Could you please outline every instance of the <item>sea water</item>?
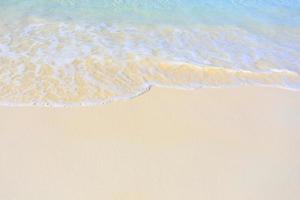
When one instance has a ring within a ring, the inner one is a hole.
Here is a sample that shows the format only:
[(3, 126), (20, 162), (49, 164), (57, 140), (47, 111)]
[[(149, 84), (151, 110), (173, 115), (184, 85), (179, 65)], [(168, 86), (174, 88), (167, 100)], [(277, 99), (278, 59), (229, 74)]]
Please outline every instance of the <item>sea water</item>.
[(44, 105), (57, 106), (90, 105), (104, 103), (119, 99), (126, 99), (139, 95), (153, 87), (171, 87), (185, 89), (194, 89), (206, 87), (266, 86), (300, 90), (300, 0), (104, 0), (0, 0), (0, 105)]

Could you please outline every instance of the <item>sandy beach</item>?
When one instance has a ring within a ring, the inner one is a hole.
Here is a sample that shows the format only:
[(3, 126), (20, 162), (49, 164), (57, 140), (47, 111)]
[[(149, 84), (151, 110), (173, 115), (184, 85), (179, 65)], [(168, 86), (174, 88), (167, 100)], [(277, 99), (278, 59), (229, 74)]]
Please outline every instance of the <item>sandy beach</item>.
[(154, 199), (159, 200), (205, 199), (216, 200), (283, 200), (300, 200), (300, 93), (286, 90), (269, 88), (211, 89), (192, 91), (153, 88), (150, 92), (128, 101), (121, 101), (95, 107), (57, 108), (22, 108), (0, 107), (0, 200), (7, 200), (97, 200), (101, 199), (110, 200)]
[(300, 200), (300, 0), (75, 0), (0, 0), (0, 200)]

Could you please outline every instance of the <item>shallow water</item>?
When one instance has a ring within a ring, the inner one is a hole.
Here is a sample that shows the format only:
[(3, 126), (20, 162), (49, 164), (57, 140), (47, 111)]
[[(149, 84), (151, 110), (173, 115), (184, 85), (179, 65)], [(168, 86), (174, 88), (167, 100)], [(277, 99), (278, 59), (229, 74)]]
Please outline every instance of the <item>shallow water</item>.
[(50, 105), (55, 106), (88, 105), (108, 102), (117, 99), (127, 99), (143, 93), (153, 86), (192, 89), (204, 87), (234, 87), (247, 85), (279, 87), (300, 90), (300, 0), (283, 0), (279, 1), (267, 0), (116, 0), (112, 1), (106, 0), (8, 0), (0, 3), (0, 103), (7, 105)]

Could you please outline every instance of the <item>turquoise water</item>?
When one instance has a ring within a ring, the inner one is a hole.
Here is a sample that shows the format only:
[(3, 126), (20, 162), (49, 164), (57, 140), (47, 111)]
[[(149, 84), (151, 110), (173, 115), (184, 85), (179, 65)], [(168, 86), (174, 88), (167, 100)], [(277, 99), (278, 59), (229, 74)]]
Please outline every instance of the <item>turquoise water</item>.
[(4, 21), (16, 19), (32, 16), (53, 20), (64, 21), (74, 21), (77, 23), (87, 23), (91, 24), (104, 23), (125, 23), (134, 24), (138, 23), (147, 24), (156, 24), (189, 25), (196, 24), (219, 25), (221, 26), (228, 25), (236, 26), (252, 30), (263, 28), (272, 28), (272, 26), (281, 26), (285, 28), (290, 28), (299, 27), (300, 21), (300, 0), (286, 0), (282, 1), (266, 0), (114, 0), (116, 1), (103, 0), (9, 0), (0, 2), (0, 8)]
[(129, 98), (140, 94), (154, 86), (193, 89), (204, 87), (235, 87), (247, 85), (279, 87), (300, 90), (300, 0), (131, 0), (8, 0), (0, 2), (0, 100), (1, 104), (18, 105), (83, 105), (103, 103), (118, 99)]
[(224, 25), (224, 24), (247, 25), (247, 23), (259, 23), (262, 25), (268, 25), (273, 24), (278, 25), (299, 26), (300, 20), (299, 14), (300, 4), (300, 0), (281, 0), (277, 1), (271, 0), (117, 0), (113, 1), (105, 0), (8, 0), (0, 3), (2, 11), (9, 12), (21, 16), (35, 15), (41, 17), (63, 20), (86, 20), (89, 22), (98, 22), (110, 20), (125, 22), (138, 22), (142, 23), (146, 22), (165, 23), (203, 23)]

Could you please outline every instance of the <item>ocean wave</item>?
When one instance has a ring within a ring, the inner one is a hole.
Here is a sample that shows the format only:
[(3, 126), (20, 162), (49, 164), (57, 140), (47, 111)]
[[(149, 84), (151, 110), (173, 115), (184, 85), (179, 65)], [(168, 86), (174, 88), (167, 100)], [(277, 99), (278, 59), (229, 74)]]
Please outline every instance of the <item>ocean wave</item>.
[(22, 79), (16, 76), (14, 83), (6, 84), (1, 83), (0, 92), (0, 104), (8, 106), (53, 106), (57, 107), (80, 106), (103, 104), (118, 100), (130, 99), (146, 92), (153, 87), (163, 87), (192, 90), (190, 89), (209, 88), (236, 87), (245, 86), (256, 86), (275, 87), (293, 90), (299, 90), (300, 86), (300, 77), (297, 73), (285, 70), (281, 71), (277, 70), (262, 73), (240, 70), (234, 70), (225, 68), (208, 66), (197, 66), (185, 63), (172, 63), (150, 60), (145, 60), (138, 63), (131, 63), (126, 68), (121, 71), (112, 66), (103, 65), (97, 64), (90, 60), (86, 62), (91, 64), (86, 64), (86, 72), (76, 73), (72, 76), (58, 77), (54, 76), (50, 68), (44, 68), (39, 76), (34, 78), (34, 72), (28, 72), (22, 75)]
[[(21, 105), (60, 106), (92, 105), (105, 103), (120, 99), (128, 99), (141, 94), (153, 87), (170, 87), (186, 89), (195, 89), (205, 87), (269, 86), (300, 90), (300, 55), (297, 44), (299, 37), (295, 34), (287, 40), (276, 35), (268, 36), (256, 34), (248, 30), (232, 26), (222, 26), (196, 25), (183, 27), (168, 25), (131, 25), (118, 23), (84, 24), (51, 20), (42, 18), (30, 17), (13, 26), (2, 24), (0, 28), (0, 104), (17, 106)], [(285, 32), (294, 33), (293, 31), (284, 30)]]

